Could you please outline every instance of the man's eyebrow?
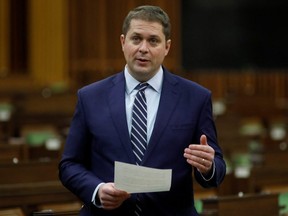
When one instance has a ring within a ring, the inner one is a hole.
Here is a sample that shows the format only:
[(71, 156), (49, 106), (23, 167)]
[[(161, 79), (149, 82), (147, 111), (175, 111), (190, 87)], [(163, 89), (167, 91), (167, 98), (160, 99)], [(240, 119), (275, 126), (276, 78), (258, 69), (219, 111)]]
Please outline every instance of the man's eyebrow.
[[(151, 34), (153, 35), (149, 35), (147, 39), (158, 39), (159, 40), (160, 39), (159, 35), (155, 34)], [(133, 32), (130, 37), (135, 37), (135, 36), (143, 38), (143, 35), (141, 33)]]
[(151, 35), (148, 37), (155, 38), (161, 38), (157, 35)]
[(141, 36), (141, 34), (136, 32), (134, 32), (130, 35), (132, 35), (135, 36), (133, 35), (140, 36)]

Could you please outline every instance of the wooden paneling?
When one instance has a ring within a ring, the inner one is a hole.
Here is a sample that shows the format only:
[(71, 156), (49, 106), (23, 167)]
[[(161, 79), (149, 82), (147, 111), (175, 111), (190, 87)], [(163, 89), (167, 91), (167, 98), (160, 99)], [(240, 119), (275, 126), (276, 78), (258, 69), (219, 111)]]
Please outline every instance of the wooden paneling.
[(38, 85), (46, 86), (58, 82), (68, 82), (68, 51), (67, 44), (68, 40), (67, 13), (67, 1), (61, 0), (57, 1), (45, 0), (40, 1), (34, 0), (30, 0), (28, 10), (29, 14), (29, 18), (28, 22), (29, 26), (29, 60), (28, 62), (30, 75), (36, 80)]
[(10, 53), (11, 70), (14, 74), (14, 72), (21, 73), (27, 73), (27, 63), (28, 55), (27, 38), (28, 36), (27, 31), (28, 27), (27, 22), (27, 2), (29, 1), (23, 0), (19, 1), (15, 0), (10, 0), (10, 9), (11, 7), (10, 16), (10, 48), (11, 52)]
[(9, 16), (10, 9), (9, 0), (1, 0), (0, 3), (0, 77), (6, 76), (10, 69), (10, 48), (9, 50), (10, 39), (9, 34), (10, 30), (9, 19), (10, 14)]
[(187, 78), (195, 81), (203, 85), (208, 88), (212, 91), (215, 98), (222, 98), (244, 96), (259, 96), (275, 98), (275, 99), (288, 98), (288, 69), (278, 70), (258, 70), (207, 70), (187, 71), (181, 74)]

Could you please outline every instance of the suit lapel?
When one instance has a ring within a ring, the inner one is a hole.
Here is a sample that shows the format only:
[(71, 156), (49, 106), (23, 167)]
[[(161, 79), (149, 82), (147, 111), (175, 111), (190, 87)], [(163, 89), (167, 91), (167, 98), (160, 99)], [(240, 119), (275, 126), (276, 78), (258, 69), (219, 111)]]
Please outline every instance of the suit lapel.
[(120, 138), (122, 144), (132, 164), (133, 162), (134, 164), (134, 156), (131, 147), (130, 142), (130, 138), (128, 130), (126, 115), (125, 104), (125, 82), (124, 73), (121, 73), (117, 75), (113, 81), (113, 85), (111, 87), (110, 92), (108, 96), (109, 109), (110, 109), (113, 122), (116, 129)]
[(164, 71), (164, 77), (160, 101), (159, 105), (156, 119), (153, 130), (152, 135), (149, 142), (147, 150), (143, 159), (143, 163), (144, 163), (152, 152), (156, 144), (157, 145), (158, 144), (163, 132), (167, 126), (170, 119), (178, 102), (178, 100), (180, 96), (180, 92), (178, 88), (177, 82), (171, 75), (171, 74), (166, 71)]

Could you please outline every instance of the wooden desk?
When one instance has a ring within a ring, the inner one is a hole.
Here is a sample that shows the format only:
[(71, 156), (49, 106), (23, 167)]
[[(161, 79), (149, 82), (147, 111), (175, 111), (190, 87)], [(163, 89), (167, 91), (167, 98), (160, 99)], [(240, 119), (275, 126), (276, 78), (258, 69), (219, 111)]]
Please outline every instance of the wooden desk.
[(1, 209), (0, 211), (0, 215), (3, 216), (24, 216), (24, 213), (21, 208), (11, 208), (7, 209)]
[(70, 202), (76, 201), (78, 199), (69, 191), (58, 181), (51, 181), (49, 182), (30, 183), (16, 184), (12, 184), (0, 185), (0, 208), (9, 207), (34, 206), (47, 203)]
[(37, 210), (37, 206), (50, 203), (63, 203), (79, 201), (77, 197), (75, 196), (63, 186), (58, 177), (57, 161), (50, 161), (46, 162), (30, 162), (15, 164), (0, 164), (0, 171), (1, 175), (0, 182), (0, 208), (8, 208), (17, 207), (22, 208), (26, 215), (31, 215), (31, 213)]
[(256, 168), (256, 167), (251, 170), (250, 180), (249, 178), (250, 184), (250, 188), (254, 190), (254, 192), (261, 192), (264, 190), (269, 190), (269, 188), (281, 187), (283, 188), (288, 187), (288, 172), (287, 168), (277, 167), (266, 167)]
[(33, 183), (52, 181), (59, 181), (58, 176), (58, 161), (56, 160), (51, 160), (53, 161), (38, 162), (40, 161), (23, 162), (15, 163), (17, 164), (11, 163), (0, 163), (0, 170), (1, 176), (0, 181), (0, 185), (9, 184)]
[(26, 161), (28, 156), (27, 153), (28, 149), (26, 145), (20, 144), (22, 145), (13, 145), (6, 143), (0, 143), (0, 163), (12, 163), (16, 161)]
[(35, 212), (34, 211), (33, 216), (77, 216), (79, 215), (79, 211), (69, 211), (67, 212)]
[[(250, 195), (245, 195), (241, 197), (237, 196), (230, 196), (218, 197), (203, 199), (203, 215), (232, 216), (230, 215), (237, 216), (251, 215), (256, 216), (278, 216), (280, 208), (278, 202), (278, 194), (248, 194)], [(205, 214), (206, 211), (210, 214)], [(213, 212), (213, 214), (210, 213)]]

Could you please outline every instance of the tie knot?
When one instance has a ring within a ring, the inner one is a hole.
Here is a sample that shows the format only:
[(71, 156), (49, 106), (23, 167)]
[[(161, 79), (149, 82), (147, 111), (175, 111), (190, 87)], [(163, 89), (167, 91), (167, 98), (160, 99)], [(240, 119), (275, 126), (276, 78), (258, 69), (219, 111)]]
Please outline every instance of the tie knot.
[(143, 91), (147, 88), (149, 84), (145, 82), (141, 83), (137, 86), (137, 88), (139, 91)]

